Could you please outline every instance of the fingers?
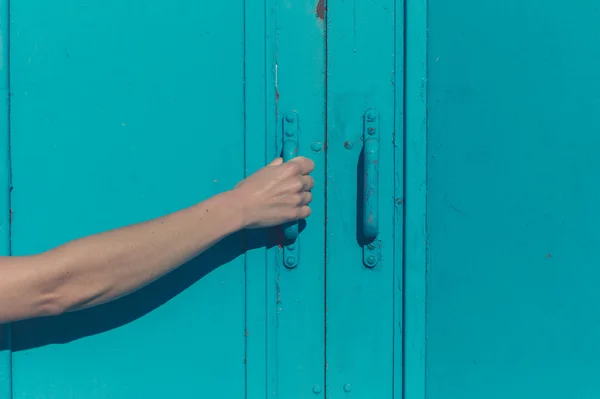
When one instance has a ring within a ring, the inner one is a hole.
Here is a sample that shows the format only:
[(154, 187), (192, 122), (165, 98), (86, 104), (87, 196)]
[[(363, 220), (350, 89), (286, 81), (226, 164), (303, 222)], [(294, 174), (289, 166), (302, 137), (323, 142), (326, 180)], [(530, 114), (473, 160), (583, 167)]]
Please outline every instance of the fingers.
[(313, 161), (307, 158), (299, 156), (285, 163), (291, 172), (292, 175), (300, 175), (298, 180), (295, 183), (295, 188), (297, 188), (299, 192), (297, 215), (297, 219), (304, 219), (311, 215), (311, 209), (308, 205), (312, 202), (313, 196), (311, 191), (314, 187), (315, 183), (313, 178), (309, 175), (314, 169), (315, 165)]
[(298, 205), (302, 207), (308, 205), (312, 200), (312, 193), (307, 191), (301, 193), (301, 197)]
[(309, 217), (311, 213), (311, 208), (308, 206), (302, 206), (299, 210), (298, 214), (298, 218), (301, 219), (305, 219)]
[(302, 175), (307, 175), (313, 171), (315, 166), (313, 161), (304, 157), (300, 156), (294, 158), (286, 163), (293, 167), (295, 172)]
[(280, 157), (275, 159), (267, 166), (274, 166), (281, 165), (283, 163), (283, 159)]
[(302, 184), (302, 191), (311, 191), (314, 187), (314, 179), (310, 176), (305, 176), (307, 175), (299, 177)]

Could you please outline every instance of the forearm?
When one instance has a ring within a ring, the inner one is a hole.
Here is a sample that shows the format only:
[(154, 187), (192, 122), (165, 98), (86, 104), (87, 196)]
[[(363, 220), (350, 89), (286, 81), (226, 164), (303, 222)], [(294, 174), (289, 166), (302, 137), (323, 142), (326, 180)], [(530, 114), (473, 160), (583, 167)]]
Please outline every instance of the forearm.
[(126, 295), (152, 282), (198, 255), (227, 236), (243, 228), (262, 228), (276, 226), (308, 217), (312, 211), (308, 205), (312, 199), (311, 191), (315, 181), (308, 175), (314, 168), (314, 163), (307, 158), (297, 157), (285, 163), (280, 157), (240, 182), (233, 191), (219, 195), (190, 208), (153, 220), (76, 240), (38, 255), (19, 257), (0, 257), (0, 324), (28, 318), (60, 314), (99, 305)]
[(54, 314), (86, 308), (110, 301), (130, 293), (150, 283), (198, 255), (225, 237), (243, 227), (243, 219), (230, 194), (223, 194), (191, 207), (164, 217), (73, 241), (35, 257), (35, 261), (23, 262), (30, 270), (12, 274), (13, 278), (20, 281), (9, 283), (8, 288), (23, 287), (8, 303), (23, 304), (23, 309), (13, 309), (12, 319)]

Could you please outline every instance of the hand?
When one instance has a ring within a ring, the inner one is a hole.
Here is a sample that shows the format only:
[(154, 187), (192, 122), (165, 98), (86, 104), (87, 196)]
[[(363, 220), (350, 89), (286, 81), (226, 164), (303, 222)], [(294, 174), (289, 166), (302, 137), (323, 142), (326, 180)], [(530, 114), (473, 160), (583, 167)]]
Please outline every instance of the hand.
[(314, 179), (308, 175), (314, 170), (314, 162), (304, 157), (297, 157), (285, 163), (279, 158), (239, 183), (232, 192), (242, 210), (245, 228), (256, 228), (269, 227), (306, 218), (312, 211), (308, 205), (312, 200), (311, 191), (314, 185)]

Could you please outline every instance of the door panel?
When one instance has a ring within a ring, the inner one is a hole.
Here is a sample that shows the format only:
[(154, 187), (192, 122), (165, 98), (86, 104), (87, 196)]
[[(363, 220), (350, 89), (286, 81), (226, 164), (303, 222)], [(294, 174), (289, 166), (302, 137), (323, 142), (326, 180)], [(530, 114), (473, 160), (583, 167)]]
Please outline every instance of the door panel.
[[(282, 399), (324, 395), (325, 390), (324, 371), (324, 286), (325, 163), (325, 45), (322, 3), (301, 1), (277, 0), (275, 20), (276, 26), (276, 83), (277, 131), (276, 150), (278, 155), (291, 148), (292, 154), (311, 158), (315, 163), (312, 214), (305, 222), (299, 223), (299, 233), (297, 239), (284, 239), (282, 232), (278, 230), (278, 245), (270, 254), (274, 272), (269, 282), (276, 292), (275, 303), (268, 301), (268, 307), (274, 306), (276, 311), (278, 397)], [(297, 138), (297, 152), (293, 147), (283, 148), (284, 141)], [(295, 132), (294, 136), (287, 135)]]
[[(34, 254), (75, 238), (164, 215), (234, 186), (244, 176), (243, 39), (243, 2), (117, 2), (68, 0), (58, 2), (12, 3), (11, 43), (11, 115), (13, 183), (12, 204), (14, 212), (12, 242), (15, 255)], [(102, 307), (58, 317), (18, 323), (13, 326), (13, 393), (15, 398), (78, 398), (189, 397), (193, 392), (222, 397), (244, 396), (244, 273), (242, 238), (237, 234), (188, 265), (131, 296)]]
[[(275, 157), (275, 112), (276, 100), (275, 96), (274, 23), (274, 5), (271, 0), (245, 2), (245, 90), (245, 154), (246, 176), (258, 170)], [(246, 252), (246, 332), (246, 352), (245, 356), (246, 370), (246, 398), (263, 398), (272, 397), (276, 384), (276, 342), (275, 338), (276, 324), (276, 292), (274, 272), (276, 267), (269, 267), (267, 249), (265, 245), (271, 237), (268, 230), (257, 229), (245, 232), (244, 236)]]
[(600, 294), (596, 287), (600, 274), (595, 258), (600, 237), (598, 199), (600, 195), (599, 176), (600, 121), (595, 116), (600, 105), (600, 63), (598, 2), (589, 0), (568, 3), (529, 1), (484, 2), (471, 0), (449, 1), (429, 1), (429, 80), (428, 203), (427, 388), (427, 398), (591, 398), (600, 396), (600, 382), (596, 376), (600, 365)]
[[(10, 256), (10, 183), (9, 116), (9, 82), (8, 45), (7, 41), (9, 24), (8, 4), (4, 1), (0, 1), (0, 256)], [(11, 385), (11, 363), (9, 326), (0, 325), (0, 398), (9, 397)]]
[[(395, 3), (389, 0), (379, 0), (366, 3), (329, 0), (327, 6), (328, 79), (327, 84), (328, 163), (327, 172), (327, 229), (326, 350), (328, 397), (334, 398), (347, 397), (391, 398), (393, 391), (394, 334), (394, 298), (397, 291), (395, 264), (396, 171), (395, 162), (395, 105)], [(371, 239), (367, 233), (373, 228), (377, 234)], [(371, 205), (363, 207), (366, 200)]]

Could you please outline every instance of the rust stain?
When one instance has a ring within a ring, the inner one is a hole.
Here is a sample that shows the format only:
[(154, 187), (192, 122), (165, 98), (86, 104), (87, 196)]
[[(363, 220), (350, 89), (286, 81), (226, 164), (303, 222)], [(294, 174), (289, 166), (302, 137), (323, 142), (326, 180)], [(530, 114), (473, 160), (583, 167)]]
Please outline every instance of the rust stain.
[(277, 88), (276, 89), (276, 101), (278, 101), (280, 96), (280, 95)]
[(546, 258), (549, 259), (551, 258), (551, 254), (547, 254)]
[(324, 2), (324, 0), (319, 0), (317, 5), (316, 8), (316, 12), (317, 18), (323, 21), (324, 21), (326, 9)]

